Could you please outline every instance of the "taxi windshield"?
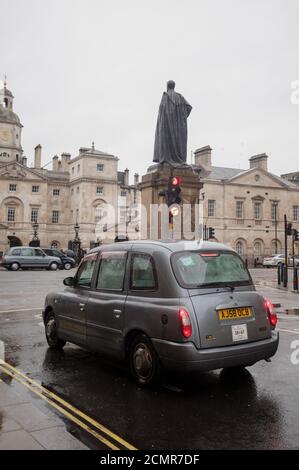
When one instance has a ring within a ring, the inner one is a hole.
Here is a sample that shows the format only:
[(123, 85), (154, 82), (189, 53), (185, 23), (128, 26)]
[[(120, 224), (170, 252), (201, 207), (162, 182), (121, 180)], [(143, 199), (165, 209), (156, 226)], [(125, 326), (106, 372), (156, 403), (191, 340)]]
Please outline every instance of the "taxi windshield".
[(187, 288), (209, 287), (226, 286), (231, 287), (241, 285), (252, 285), (252, 280), (247, 268), (241, 258), (233, 252), (217, 251), (210, 252), (206, 251), (186, 252), (175, 253), (172, 257), (172, 266), (177, 279), (180, 285)]

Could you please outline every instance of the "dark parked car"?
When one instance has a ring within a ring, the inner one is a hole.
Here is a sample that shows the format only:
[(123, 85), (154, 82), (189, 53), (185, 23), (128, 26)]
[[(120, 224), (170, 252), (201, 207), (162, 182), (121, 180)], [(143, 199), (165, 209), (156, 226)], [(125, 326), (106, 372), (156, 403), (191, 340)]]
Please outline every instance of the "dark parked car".
[(60, 258), (53, 256), (48, 256), (41, 248), (27, 247), (21, 246), (23, 247), (13, 247), (8, 250), (4, 255), (0, 263), (6, 268), (11, 270), (16, 271), (20, 268), (44, 268), (52, 270), (57, 270), (62, 264)]
[(50, 256), (54, 256), (60, 258), (61, 262), (62, 262), (61, 267), (61, 269), (65, 269), (68, 270), (76, 266), (76, 262), (75, 259), (67, 255), (59, 250), (52, 248), (42, 248), (45, 253)]
[(82, 261), (74, 278), (70, 277), (64, 280), (65, 290), (47, 295), (43, 315), (47, 340), (50, 348), (62, 348), (68, 341), (89, 349), (128, 360), (132, 374), (139, 384), (146, 385), (157, 379), (163, 366), (171, 369), (196, 371), (250, 366), (263, 359), (267, 359), (274, 355), (278, 347), (279, 338), (275, 328), (277, 319), (270, 302), (257, 293), (245, 264), (236, 252), (222, 244), (206, 242), (162, 242), (140, 241), (117, 243), (94, 248)]

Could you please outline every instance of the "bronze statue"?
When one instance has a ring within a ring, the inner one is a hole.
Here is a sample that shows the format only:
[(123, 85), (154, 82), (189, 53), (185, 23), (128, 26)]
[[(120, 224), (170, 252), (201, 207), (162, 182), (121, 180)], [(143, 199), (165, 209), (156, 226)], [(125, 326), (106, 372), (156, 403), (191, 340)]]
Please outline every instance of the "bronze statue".
[(171, 80), (167, 82), (167, 92), (163, 93), (162, 99), (160, 104), (155, 137), (154, 155), (153, 162), (166, 163), (173, 166), (178, 166), (186, 163), (187, 155), (187, 119), (192, 109), (192, 107), (185, 99), (182, 95), (174, 91), (175, 86), (175, 82)]

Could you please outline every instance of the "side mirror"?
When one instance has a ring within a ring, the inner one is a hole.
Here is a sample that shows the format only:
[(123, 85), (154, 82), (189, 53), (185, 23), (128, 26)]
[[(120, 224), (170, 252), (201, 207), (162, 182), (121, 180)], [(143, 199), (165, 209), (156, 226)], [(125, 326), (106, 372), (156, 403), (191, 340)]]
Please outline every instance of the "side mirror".
[(75, 279), (72, 277), (68, 277), (63, 280), (63, 284), (66, 286), (73, 287), (75, 284)]

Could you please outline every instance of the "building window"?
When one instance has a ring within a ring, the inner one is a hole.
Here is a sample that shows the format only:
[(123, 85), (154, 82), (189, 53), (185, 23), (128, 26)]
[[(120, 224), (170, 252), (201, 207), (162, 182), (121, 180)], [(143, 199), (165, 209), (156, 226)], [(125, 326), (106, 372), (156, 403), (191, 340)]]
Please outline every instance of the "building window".
[(236, 201), (236, 218), (241, 219), (245, 218), (244, 217), (244, 205), (243, 201)]
[(215, 217), (216, 215), (216, 201), (214, 200), (208, 200), (208, 217)]
[(76, 191), (78, 194), (80, 190), (79, 185), (76, 190)]
[(39, 191), (39, 186), (34, 186), (36, 185), (32, 186), (32, 193), (38, 193)]
[(103, 171), (104, 169), (104, 164), (97, 164), (97, 171)]
[(15, 184), (10, 184), (9, 187), (9, 191), (14, 192), (17, 190), (17, 185)]
[(99, 223), (102, 217), (102, 207), (100, 204), (95, 207), (95, 222), (96, 224)]
[(261, 208), (262, 206), (260, 202), (254, 202), (254, 219), (259, 220), (262, 218), (262, 213)]
[(122, 224), (126, 224), (127, 219), (126, 214), (127, 216), (127, 211), (126, 207), (120, 207), (119, 216), (119, 222), (122, 226)]
[(299, 206), (293, 206), (293, 219), (294, 221), (298, 221), (299, 219)]
[(59, 211), (55, 211), (57, 210), (53, 211), (52, 212), (52, 223), (54, 224), (58, 224), (59, 222)]
[(126, 197), (127, 195), (127, 191), (123, 190), (121, 192), (121, 197)]
[(15, 218), (16, 210), (14, 207), (8, 207), (7, 214), (7, 221), (10, 222), (15, 222)]
[(78, 164), (77, 167), (77, 173), (81, 172), (80, 171), (80, 164)]
[(74, 189), (72, 187), (71, 191), (71, 195), (75, 194), (74, 193)]
[(271, 218), (272, 222), (273, 222), (277, 221), (278, 217), (278, 205), (274, 203), (272, 204), (271, 205)]
[(74, 170), (75, 170), (73, 166), (72, 168), (72, 175), (74, 175)]
[(103, 187), (99, 187), (99, 185), (96, 190), (96, 192), (98, 195), (102, 195), (103, 193)]
[(76, 209), (76, 222), (78, 222), (79, 216), (79, 209)]
[(271, 243), (271, 254), (273, 255), (277, 255), (275, 254), (281, 253), (281, 244), (279, 240), (273, 240)]
[(53, 195), (55, 196), (59, 196), (60, 194), (60, 190), (58, 189), (53, 189)]
[(261, 256), (262, 254), (262, 245), (260, 241), (256, 241), (254, 244), (254, 256), (257, 257)]
[(38, 219), (38, 209), (36, 208), (32, 208), (31, 213), (31, 222), (33, 223), (37, 223)]
[(31, 222), (33, 223), (37, 223), (38, 221), (38, 208), (32, 208), (31, 211)]
[(242, 256), (244, 255), (244, 243), (240, 240), (236, 242), (236, 250), (239, 255)]
[(75, 220), (74, 219), (74, 213), (72, 209), (71, 211), (71, 221)]

